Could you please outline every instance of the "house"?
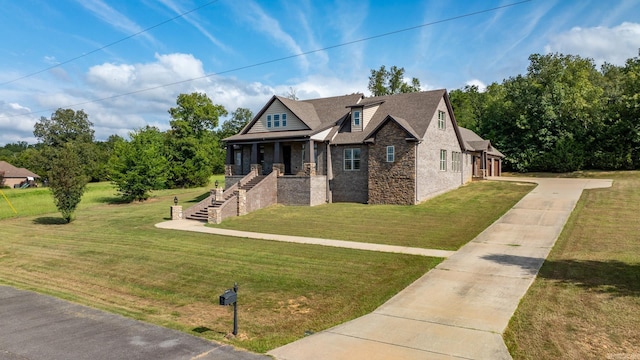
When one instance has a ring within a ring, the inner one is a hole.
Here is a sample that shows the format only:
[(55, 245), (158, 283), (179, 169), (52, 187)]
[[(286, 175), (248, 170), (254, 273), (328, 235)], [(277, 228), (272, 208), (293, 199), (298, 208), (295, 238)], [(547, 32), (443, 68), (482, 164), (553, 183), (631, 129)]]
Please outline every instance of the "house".
[(23, 184), (30, 184), (27, 186), (35, 186), (35, 179), (40, 178), (38, 175), (24, 168), (18, 168), (5, 161), (0, 161), (0, 186), (13, 187), (20, 187), (25, 185)]
[[(216, 223), (227, 216), (241, 215), (274, 203), (311, 206), (335, 202), (352, 202), (374, 204), (415, 204), (471, 181), (476, 158), (487, 159), (489, 151), (473, 137), (465, 138), (469, 131), (462, 132), (456, 122), (447, 93), (445, 89), (367, 98), (361, 94), (298, 101), (274, 95), (241, 132), (226, 139), (225, 190), (217, 189), (197, 207), (186, 211), (185, 217), (206, 219)], [(485, 162), (478, 162), (478, 176), (484, 175)], [(491, 162), (492, 166), (499, 167), (499, 163)]]
[(473, 178), (483, 178), (487, 176), (501, 176), (503, 154), (492, 146), (489, 140), (483, 139), (471, 130), (461, 127), (459, 127), (461, 135), (465, 143), (465, 147), (468, 153), (472, 155), (472, 170), (471, 170)]

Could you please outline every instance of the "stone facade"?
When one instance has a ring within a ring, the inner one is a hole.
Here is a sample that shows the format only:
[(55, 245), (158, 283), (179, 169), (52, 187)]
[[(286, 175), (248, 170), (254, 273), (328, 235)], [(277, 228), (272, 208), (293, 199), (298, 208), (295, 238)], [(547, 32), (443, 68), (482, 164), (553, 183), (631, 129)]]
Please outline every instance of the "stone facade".
[(171, 206), (171, 219), (174, 220), (179, 220), (183, 219), (183, 210), (181, 205), (177, 205), (175, 206)]
[[(368, 170), (369, 175), (368, 184), (368, 204), (382, 204), (413, 205), (416, 201), (416, 190), (415, 186), (416, 174), (415, 164), (416, 160), (416, 142), (405, 140), (407, 133), (394, 122), (388, 121), (376, 134), (374, 144), (369, 145)], [(387, 162), (387, 146), (394, 146), (394, 157), (393, 162)]]

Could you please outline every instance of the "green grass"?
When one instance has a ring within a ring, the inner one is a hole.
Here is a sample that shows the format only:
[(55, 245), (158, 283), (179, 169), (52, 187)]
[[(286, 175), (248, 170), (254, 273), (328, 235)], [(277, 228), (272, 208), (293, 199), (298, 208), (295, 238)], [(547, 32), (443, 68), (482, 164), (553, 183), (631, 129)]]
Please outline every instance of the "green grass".
[[(0, 282), (52, 295), (222, 342), (227, 342), (254, 351), (263, 352), (302, 337), (305, 330), (318, 331), (368, 313), (436, 265), (442, 259), (244, 239), (157, 229), (152, 225), (168, 219), (173, 197), (177, 193), (182, 204), (190, 205), (208, 194), (207, 188), (156, 192), (153, 198), (143, 203), (121, 204), (114, 202), (114, 191), (106, 184), (91, 184), (72, 223), (63, 225), (56, 221), (60, 216), (47, 201), (51, 201), (47, 192), (26, 192), (9, 194), (22, 213), (0, 220)], [(218, 295), (235, 283), (239, 282), (239, 337), (225, 341), (224, 336), (232, 330), (232, 308), (217, 305)], [(25, 209), (27, 204), (37, 204), (37, 209)], [(25, 215), (29, 211), (39, 215)]]
[(631, 359), (640, 358), (640, 171), (628, 172), (582, 172), (572, 176), (614, 179), (613, 188), (586, 190), (583, 194), (551, 253), (531, 288), (521, 302), (508, 327), (504, 337), (514, 359)]
[[(61, 224), (48, 189), (12, 190), (6, 194), (20, 213), (15, 216), (8, 206), (0, 206), (0, 282), (49, 294), (131, 317), (259, 352), (264, 352), (302, 337), (305, 331), (319, 331), (370, 312), (439, 263), (441, 259), (424, 257), (265, 241), (156, 229), (153, 224), (169, 219), (169, 210), (176, 195), (185, 208), (208, 196), (208, 188), (156, 191), (150, 200), (142, 203), (120, 204), (112, 185), (105, 183), (90, 184), (71, 224)], [(482, 230), (533, 187), (529, 185), (485, 182), (471, 184), (417, 206), (368, 206), (353, 204), (336, 204), (311, 208), (279, 206), (241, 218), (246, 220), (266, 215), (273, 229), (313, 227), (312, 235), (352, 239), (442, 248), (456, 248)], [(217, 296), (239, 282), (239, 337), (229, 340), (223, 338), (232, 330), (232, 308), (217, 306)]]
[[(4, 198), (0, 193), (0, 220), (6, 218), (38, 215), (57, 212), (52, 195), (49, 188), (41, 187), (37, 188), (17, 189), (1, 189), (17, 213), (14, 213), (11, 207)], [(110, 182), (100, 182), (98, 183), (89, 183), (78, 206), (78, 210), (80, 210), (101, 204), (116, 204), (120, 202), (116, 189)], [(152, 197), (178, 196), (180, 203), (186, 207), (195, 202), (195, 199), (191, 198), (187, 199), (182, 197), (182, 193), (192, 197), (194, 192), (194, 189), (171, 189), (169, 190), (160, 190), (151, 192)], [(210, 184), (217, 180), (224, 185), (224, 176), (220, 175), (215, 175), (210, 180)], [(204, 188), (196, 190), (203, 196), (208, 196), (207, 190)]]
[(242, 217), (230, 218), (215, 227), (269, 233), (313, 237), (405, 246), (451, 250), (457, 249), (472, 239), (507, 211), (535, 186), (531, 184), (518, 184), (503, 182), (474, 182), (456, 190), (444, 194), (418, 205), (410, 206), (370, 205), (347, 203), (336, 203), (313, 207), (275, 206), (260, 210)]

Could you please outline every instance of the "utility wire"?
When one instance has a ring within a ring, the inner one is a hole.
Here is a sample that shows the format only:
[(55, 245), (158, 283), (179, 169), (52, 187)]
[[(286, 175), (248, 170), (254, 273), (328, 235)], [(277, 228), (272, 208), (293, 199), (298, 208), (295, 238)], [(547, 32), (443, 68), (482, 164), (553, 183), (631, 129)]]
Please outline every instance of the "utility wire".
[(157, 24), (139, 31), (130, 35), (108, 44), (78, 56), (69, 59), (35, 72), (27, 74), (17, 78), (1, 83), (0, 85), (5, 85), (39, 74), (52, 69), (69, 63), (92, 54), (98, 52), (107, 48), (125, 41), (146, 32), (161, 26), (199, 10), (212, 4), (220, 0), (212, 0), (198, 7), (180, 14), (174, 17), (161, 22)]
[[(122, 93), (107, 97), (94, 99), (70, 105), (64, 106), (64, 108), (76, 107), (92, 103), (115, 99), (121, 97), (185, 83), (224, 74), (261, 66), (311, 54), (319, 52), (333, 49), (371, 40), (434, 25), (493, 11), (522, 4), (533, 0), (525, 0), (518, 2), (492, 8), (456, 16), (436, 21), (384, 33), (343, 43), (312, 50), (274, 59), (264, 61), (248, 65), (234, 68), (218, 72), (206, 74), (202, 76), (137, 90), (125, 93)], [(9, 117), (22, 116), (53, 111), (56, 109), (46, 109), (26, 113), (6, 116), (3, 117)]]

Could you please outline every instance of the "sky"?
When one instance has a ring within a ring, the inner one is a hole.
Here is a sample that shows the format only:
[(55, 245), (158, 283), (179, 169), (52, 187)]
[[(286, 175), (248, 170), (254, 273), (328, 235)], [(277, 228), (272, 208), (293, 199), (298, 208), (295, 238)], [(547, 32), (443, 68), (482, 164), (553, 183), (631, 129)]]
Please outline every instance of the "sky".
[(591, 58), (598, 67), (604, 62), (623, 66), (626, 59), (637, 56), (640, 46), (640, 0), (427, 0), (384, 1), (240, 0), (0, 0), (0, 146), (21, 141), (35, 145), (34, 124), (59, 108), (82, 109), (87, 113), (95, 131), (96, 140), (104, 140), (115, 134), (127, 138), (131, 132), (148, 125), (169, 129), (169, 108), (176, 106), (176, 97), (182, 93), (202, 92), (231, 112), (240, 107), (249, 108), (255, 115), (273, 95), (287, 95), (293, 91), (300, 100), (357, 93), (370, 96), (367, 86), (371, 70), (395, 65), (404, 68), (406, 78), (419, 78), (423, 90), (446, 88), (450, 91), (469, 85), (485, 86), (526, 72), (530, 54), (564, 53)]

